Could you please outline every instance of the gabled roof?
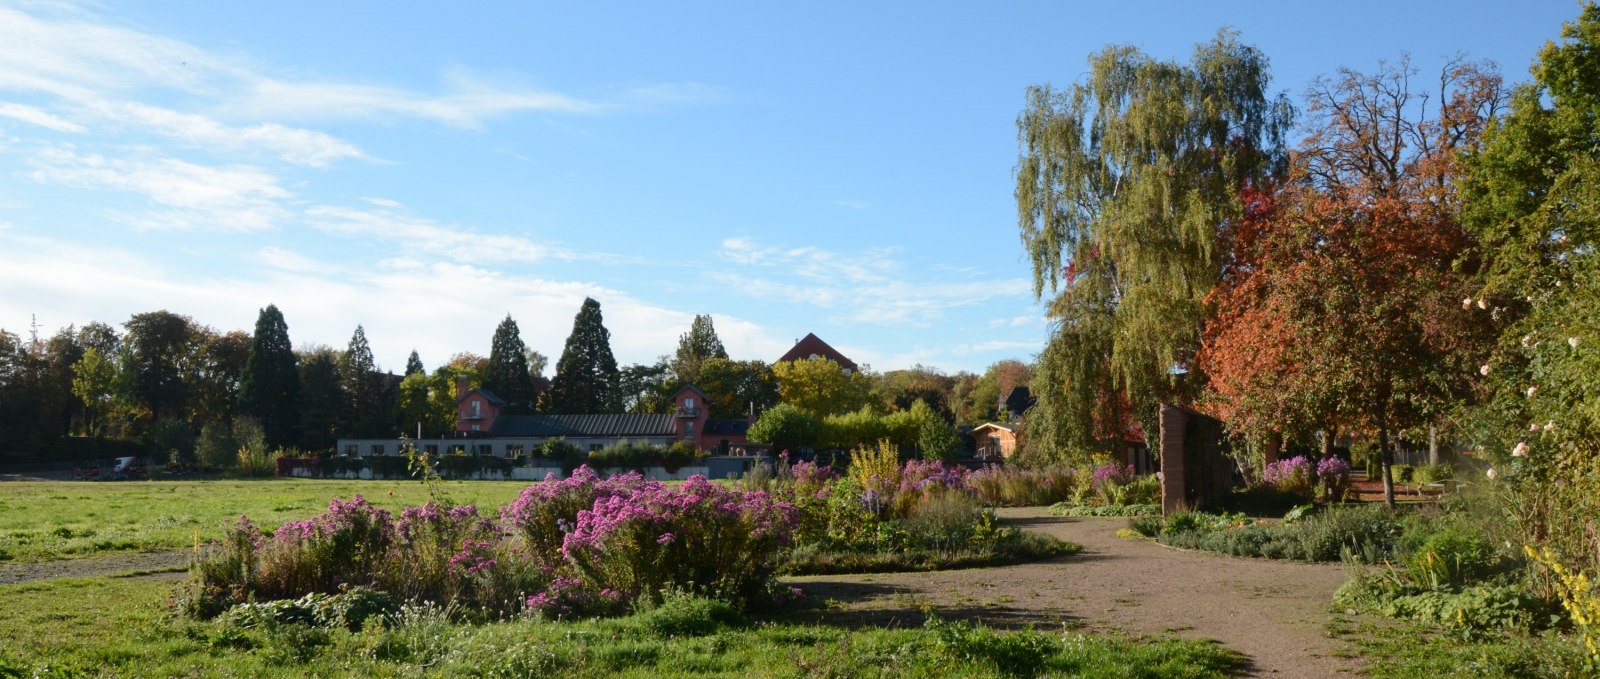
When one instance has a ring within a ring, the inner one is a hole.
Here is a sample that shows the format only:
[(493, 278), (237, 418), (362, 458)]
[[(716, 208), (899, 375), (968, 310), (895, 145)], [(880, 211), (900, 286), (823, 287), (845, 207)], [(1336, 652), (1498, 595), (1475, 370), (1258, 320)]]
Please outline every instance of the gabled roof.
[(474, 388), (458, 398), (456, 403), (458, 403), (475, 393), (483, 396), (492, 404), (496, 406), (502, 407), (506, 405), (507, 401), (499, 397), (491, 391), (481, 388)]
[(974, 435), (978, 434), (982, 429), (994, 429), (1003, 430), (1009, 432), (1014, 432), (1016, 428), (1012, 425), (995, 422), (987, 422), (978, 425), (972, 428), (970, 433)]
[(496, 437), (582, 437), (586, 438), (625, 437), (655, 437), (674, 436), (676, 432), (673, 415), (667, 414), (602, 414), (595, 415), (503, 415), (495, 419), (488, 435)]
[(1026, 386), (1015, 386), (1001, 402), (1012, 417), (1019, 417), (1034, 405), (1036, 400), (1031, 394), (1030, 389)]
[(690, 391), (700, 396), (702, 400), (709, 404), (711, 400), (711, 397), (694, 385), (685, 385), (674, 393), (674, 400), (685, 391)]
[(858, 370), (857, 365), (852, 361), (812, 333), (808, 333), (805, 337), (798, 341), (789, 351), (779, 358), (777, 362), (784, 362), (809, 359), (813, 356), (831, 359), (842, 367), (854, 372)]

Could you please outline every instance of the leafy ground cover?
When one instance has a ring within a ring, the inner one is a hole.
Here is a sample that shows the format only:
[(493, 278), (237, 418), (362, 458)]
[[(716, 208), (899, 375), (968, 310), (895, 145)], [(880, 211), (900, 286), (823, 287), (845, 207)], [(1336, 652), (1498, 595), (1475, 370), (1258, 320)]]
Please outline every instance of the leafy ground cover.
[[(426, 502), (429, 493), (415, 481), (354, 481), (287, 479), (211, 480), (100, 482), (8, 482), (0, 496), (0, 561), (42, 561), (124, 552), (158, 551), (191, 548), (199, 541), (220, 539), (225, 526), (244, 513), (266, 527), (304, 518), (325, 509), (330, 497), (350, 498), (359, 492), (379, 507), (393, 510)], [(444, 482), (440, 486), (456, 501), (494, 508), (509, 502), (528, 484), (524, 482)]]
[[(204, 622), (171, 615), (167, 607), (172, 582), (148, 578), (96, 578), (59, 580), (1, 587), (0, 676), (146, 675), (151, 676), (693, 676), (970, 677), (1059, 676), (1205, 678), (1231, 676), (1243, 666), (1242, 656), (1213, 643), (1160, 637), (1097, 636), (1061, 631), (1004, 632), (936, 617), (919, 629), (838, 628), (795, 617), (750, 619), (717, 602), (684, 596), (622, 618), (573, 622), (524, 619), (461, 625), (437, 609), (411, 608), (386, 618), (372, 618), (355, 630), (296, 622), (247, 624), (224, 618)], [(827, 618), (825, 610), (808, 618)]]

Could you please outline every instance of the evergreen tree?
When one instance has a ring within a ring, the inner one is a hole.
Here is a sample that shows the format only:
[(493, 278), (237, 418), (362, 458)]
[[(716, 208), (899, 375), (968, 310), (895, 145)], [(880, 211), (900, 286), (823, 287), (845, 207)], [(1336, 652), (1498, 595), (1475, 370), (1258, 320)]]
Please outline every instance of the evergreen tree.
[(385, 416), (383, 405), (383, 386), (363, 327), (358, 325), (339, 366), (339, 374), (343, 395), (343, 408), (339, 431), (360, 436), (375, 435), (383, 428), (377, 425)]
[(681, 335), (672, 367), (680, 384), (698, 385), (702, 363), (706, 360), (714, 358), (728, 359), (728, 354), (716, 333), (710, 315), (696, 315), (688, 333)]
[(610, 333), (604, 326), (599, 303), (591, 298), (586, 298), (577, 316), (556, 369), (556, 374), (552, 384), (549, 405), (551, 412), (572, 414), (621, 412), (620, 404), (615, 391), (619, 371), (609, 344)]
[(297, 358), (292, 348), (284, 317), (275, 305), (270, 305), (259, 312), (240, 390), (239, 410), (243, 414), (254, 417), (261, 423), (269, 446), (276, 448), (295, 444), (298, 439), (300, 408), (300, 378)]
[(425, 369), (416, 350), (414, 348), (408, 358), (405, 370), (403, 377), (408, 377), (415, 374), (425, 374)]
[(526, 355), (526, 346), (520, 337), (519, 325), (508, 315), (497, 328), (492, 340), (491, 352), (483, 373), (483, 387), (505, 401), (507, 412), (531, 412), (535, 395)]

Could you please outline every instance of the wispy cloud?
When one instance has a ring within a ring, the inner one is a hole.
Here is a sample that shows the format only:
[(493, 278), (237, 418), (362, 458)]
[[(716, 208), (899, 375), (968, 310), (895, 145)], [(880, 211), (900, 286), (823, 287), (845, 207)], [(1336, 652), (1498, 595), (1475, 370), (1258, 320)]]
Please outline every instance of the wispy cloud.
[(299, 82), (263, 77), (250, 82), (244, 92), (224, 105), (224, 111), (275, 118), (304, 119), (408, 117), (424, 119), (456, 127), (475, 129), (483, 127), (487, 120), (514, 113), (535, 111), (588, 114), (609, 110), (610, 105), (562, 94), (525, 87), (501, 85), (460, 71), (445, 74), (444, 91), (437, 94), (425, 94), (394, 87), (332, 82)]
[(404, 251), (441, 255), (458, 262), (477, 262), (498, 263), (533, 262), (552, 256), (551, 248), (524, 238), (513, 236), (481, 233), (458, 227), (441, 225), (431, 220), (406, 213), (399, 205), (379, 205), (372, 210), (330, 206), (315, 206), (306, 210), (305, 215), (311, 226), (327, 233), (397, 242)]
[(957, 309), (980, 305), (989, 300), (1023, 297), (1030, 289), (1026, 279), (975, 279), (952, 281), (947, 276), (923, 277), (899, 260), (897, 248), (870, 249), (859, 253), (841, 253), (814, 247), (781, 247), (764, 245), (749, 238), (730, 238), (723, 241), (717, 255), (741, 267), (736, 271), (713, 271), (706, 275), (745, 295), (832, 310), (835, 320), (877, 324), (928, 324), (948, 317)]
[(32, 159), (37, 168), (27, 175), (35, 181), (88, 189), (127, 192), (142, 195), (160, 208), (124, 217), (140, 229), (257, 231), (271, 228), (287, 214), (281, 202), (293, 194), (280, 186), (273, 175), (249, 166), (213, 167), (169, 158), (139, 159), (108, 158), (97, 154), (81, 154), (68, 149), (49, 149)]
[(246, 152), (258, 148), (274, 154), (289, 163), (314, 167), (326, 167), (340, 159), (371, 159), (354, 145), (324, 133), (272, 123), (243, 126), (230, 126), (204, 115), (181, 112), (134, 102), (97, 101), (86, 105), (88, 109), (114, 124), (136, 127), (162, 135), (190, 146), (206, 148), (213, 151), (220, 148)]
[(61, 132), (81, 134), (86, 131), (83, 126), (61, 117), (47, 112), (32, 106), (14, 103), (0, 103), (0, 117), (5, 117)]

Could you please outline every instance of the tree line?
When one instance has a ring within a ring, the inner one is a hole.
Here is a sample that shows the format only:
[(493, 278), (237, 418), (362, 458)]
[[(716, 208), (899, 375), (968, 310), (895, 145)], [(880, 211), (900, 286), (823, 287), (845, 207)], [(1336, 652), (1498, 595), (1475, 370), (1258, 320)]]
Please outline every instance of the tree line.
[(1600, 102), (1600, 11), (1590, 2), (1539, 55), (1528, 84), (1506, 88), (1495, 65), (1459, 56), (1426, 73), (1404, 56), (1368, 72), (1346, 68), (1313, 81), (1298, 102), (1271, 90), (1268, 57), (1227, 30), (1195, 49), (1188, 62), (1157, 60), (1130, 46), (1110, 47), (1090, 57), (1088, 77), (1066, 89), (1031, 87), (1018, 123), (1017, 207), (1020, 239), (1031, 260), (1035, 294), (1047, 305), (1052, 332), (1032, 377), (1039, 405), (1029, 417), (1029, 451), (1050, 458), (1080, 456), (1118, 446), (1125, 431), (1155, 432), (1156, 407), (1163, 402), (1195, 407), (1224, 419), (1248, 458), (1296, 446), (1327, 449), (1338, 433), (1362, 437), (1382, 456), (1386, 489), (1393, 489), (1388, 466), (1401, 440), (1449, 439), (1501, 460), (1520, 443), (1564, 455), (1594, 454), (1600, 382), (1592, 340), (1600, 310), (1595, 290)]
[[(458, 379), (490, 391), (506, 402), (505, 413), (667, 413), (673, 410), (672, 396), (686, 384), (707, 393), (711, 418), (745, 418), (787, 404), (818, 417), (886, 417), (895, 413), (935, 412), (945, 424), (981, 421), (1000, 416), (996, 403), (1010, 388), (1027, 383), (1030, 366), (1015, 360), (998, 362), (982, 376), (964, 372), (950, 375), (922, 366), (876, 374), (867, 369), (848, 375), (824, 359), (780, 364), (730, 358), (709, 315), (697, 315), (673, 353), (648, 364), (617, 366), (598, 301), (585, 299), (551, 377), (547, 357), (524, 344), (516, 321), (509, 315), (494, 329), (488, 357), (461, 351), (429, 371), (415, 350), (399, 375), (377, 367), (364, 327), (356, 326), (346, 347), (293, 346), (285, 314), (273, 304), (260, 310), (253, 332), (215, 330), (186, 316), (163, 310), (136, 314), (119, 327), (96, 321), (42, 338), (34, 328), (24, 337), (0, 328), (0, 462), (80, 461), (120, 454), (143, 454), (222, 463), (231, 459), (242, 441), (309, 452), (330, 452), (338, 439), (444, 435), (454, 430)], [(894, 427), (861, 429), (905, 439), (905, 414)]]

